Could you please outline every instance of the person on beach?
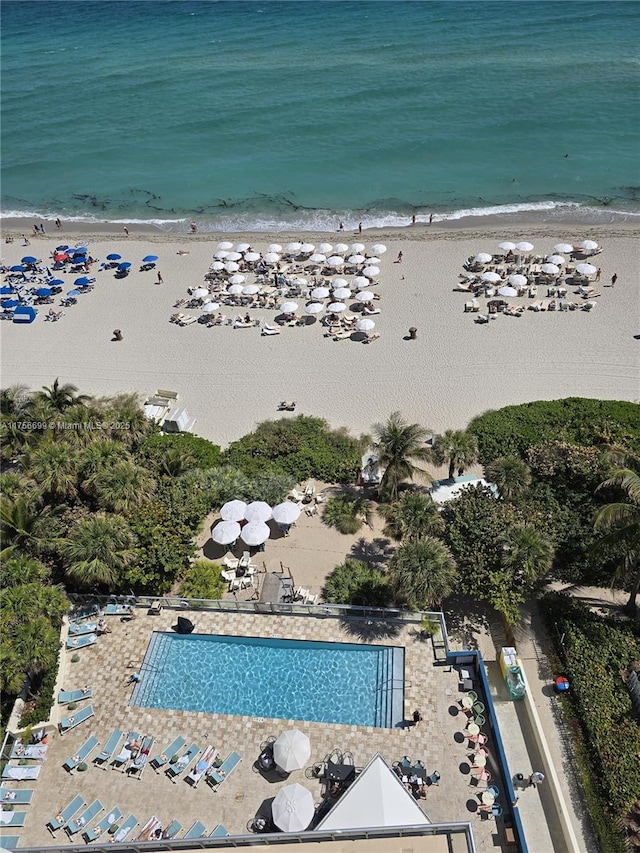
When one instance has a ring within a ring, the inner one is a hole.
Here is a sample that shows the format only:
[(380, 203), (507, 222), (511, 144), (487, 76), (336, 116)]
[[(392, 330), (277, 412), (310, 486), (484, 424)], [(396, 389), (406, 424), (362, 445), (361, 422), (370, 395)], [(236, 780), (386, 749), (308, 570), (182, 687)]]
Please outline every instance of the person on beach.
[(125, 226), (124, 225), (123, 229), (125, 236), (128, 237), (129, 235), (129, 231), (127, 227)]
[(163, 282), (163, 278), (160, 271), (158, 271), (157, 274), (157, 282), (158, 284), (162, 284)]
[(399, 251), (397, 258), (396, 263), (402, 263), (403, 259), (403, 252), (401, 251)]
[(598, 267), (595, 279), (596, 282), (601, 280), (602, 269)]
[(413, 713), (413, 722), (414, 726), (421, 722), (423, 718), (419, 710), (416, 709)]
[(62, 224), (60, 219), (58, 218), (56, 218), (55, 222), (56, 228), (60, 229), (62, 228)]
[(362, 222), (359, 222), (358, 229), (358, 233), (361, 234), (362, 232)]
[(618, 276), (617, 277), (617, 273), (614, 273), (611, 279), (611, 284), (612, 288), (616, 284)]
[(530, 775), (528, 782), (527, 787), (536, 787), (542, 783), (545, 779), (544, 773), (537, 771)]
[(416, 223), (416, 216), (414, 213), (412, 216), (412, 223), (410, 224), (415, 225)]
[(40, 226), (40, 231), (42, 234), (46, 234), (44, 223), (41, 223)]
[(39, 231), (38, 225), (34, 223), (33, 227), (34, 233), (35, 235), (39, 235), (40, 232)]
[(22, 235), (23, 241), (23, 246), (27, 246), (31, 245), (30, 242), (30, 241), (25, 234)]
[(344, 231), (344, 225), (343, 221), (340, 221), (338, 229), (340, 232)]
[(191, 233), (196, 233), (198, 229), (197, 230), (197, 225), (195, 221), (191, 221), (190, 225), (190, 229)]
[(431, 213), (429, 217), (429, 225), (431, 225), (434, 217), (434, 214)]

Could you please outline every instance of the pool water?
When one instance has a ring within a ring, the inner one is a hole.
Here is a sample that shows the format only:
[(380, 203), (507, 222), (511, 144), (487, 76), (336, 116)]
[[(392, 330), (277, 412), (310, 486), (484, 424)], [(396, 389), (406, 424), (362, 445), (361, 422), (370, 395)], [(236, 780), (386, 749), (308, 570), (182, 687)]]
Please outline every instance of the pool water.
[(394, 727), (402, 722), (404, 699), (404, 649), (400, 647), (289, 640), (285, 639), (196, 634), (186, 635), (156, 632), (152, 637), (140, 671), (142, 677), (132, 693), (131, 704), (137, 706), (227, 714), (379, 727)]

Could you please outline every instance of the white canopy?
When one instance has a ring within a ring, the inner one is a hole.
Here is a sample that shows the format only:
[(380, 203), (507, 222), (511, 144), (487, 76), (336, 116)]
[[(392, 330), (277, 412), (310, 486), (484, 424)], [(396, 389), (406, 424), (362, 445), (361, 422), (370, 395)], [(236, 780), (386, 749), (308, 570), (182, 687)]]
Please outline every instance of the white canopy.
[(593, 251), (599, 248), (599, 246), (597, 242), (590, 240), (585, 240), (580, 243), (580, 247), (588, 251)]
[(287, 314), (293, 314), (298, 308), (298, 303), (292, 301), (288, 301), (280, 304), (279, 309), (282, 313)]
[(285, 251), (289, 254), (296, 254), (300, 251), (302, 244), (301, 242), (293, 242), (286, 245)]
[(326, 255), (322, 253), (313, 253), (308, 259), (309, 263), (321, 264), (326, 262)]
[(277, 263), (280, 259), (280, 255), (277, 253), (271, 251), (265, 254), (264, 259), (266, 263)]
[(508, 280), (509, 284), (515, 287), (524, 287), (527, 285), (528, 281), (527, 277), (521, 274), (516, 273), (509, 276)]
[(328, 256), (333, 250), (333, 246), (331, 244), (327, 243), (321, 243), (318, 247), (318, 252), (323, 253)]
[(375, 328), (375, 323), (372, 319), (364, 318), (357, 321), (356, 326), (357, 330), (366, 332), (371, 331)]
[(315, 248), (314, 244), (308, 243), (303, 243), (300, 248), (300, 252), (304, 254), (312, 254)]
[(342, 253), (347, 252), (349, 248), (347, 244), (343, 243), (338, 243), (334, 245), (333, 250), (336, 253)]
[(554, 246), (554, 251), (561, 253), (569, 253), (573, 252), (573, 245), (566, 243), (559, 243)]
[(540, 269), (544, 273), (550, 275), (557, 275), (560, 271), (558, 266), (552, 263), (543, 263)]
[(224, 241), (219, 243), (218, 248), (220, 250), (232, 250), (233, 248), (233, 243), (228, 241)]
[(275, 243), (268, 245), (268, 252), (271, 253), (280, 253), (282, 250), (282, 246), (279, 244)]
[(202, 313), (206, 314), (214, 312), (218, 310), (220, 306), (218, 302), (209, 302), (211, 301), (203, 303), (205, 304), (202, 307)]
[(329, 288), (323, 287), (319, 287), (311, 290), (311, 297), (315, 300), (319, 300), (327, 298), (330, 294)]
[(339, 287), (334, 289), (333, 293), (333, 297), (338, 300), (342, 300), (349, 299), (352, 294), (350, 288)]
[(254, 521), (248, 522), (241, 530), (240, 537), (248, 546), (257, 546), (265, 542), (269, 537), (271, 531), (267, 524), (262, 521)]
[(565, 258), (561, 255), (557, 254), (552, 254), (546, 257), (546, 262), (561, 266), (565, 264), (566, 262)]
[(265, 522), (271, 518), (272, 514), (272, 509), (270, 505), (263, 501), (253, 501), (247, 505), (244, 515), (244, 517), (247, 521), (252, 522), (256, 521)]
[(499, 248), (506, 252), (510, 251), (514, 251), (516, 248), (516, 244), (509, 241), (505, 241), (498, 244)]
[(365, 267), (363, 271), (363, 275), (368, 278), (374, 278), (380, 274), (380, 270), (377, 266), (374, 265)]
[(229, 283), (233, 285), (234, 284), (242, 284), (244, 283), (246, 279), (244, 275), (240, 274), (233, 274), (229, 279)]
[(516, 250), (523, 252), (528, 252), (532, 251), (534, 247), (532, 243), (525, 241), (523, 241), (516, 244)]
[(486, 282), (495, 283), (499, 282), (501, 279), (500, 275), (492, 271), (489, 271), (482, 274), (481, 279)]
[(213, 541), (219, 544), (229, 544), (233, 542), (239, 537), (241, 529), (237, 521), (219, 521), (212, 530), (212, 537)]
[(587, 276), (593, 275), (597, 272), (597, 268), (593, 265), (588, 263), (583, 263), (576, 266), (576, 272), (582, 275)]
[(207, 296), (209, 296), (209, 292), (207, 288), (197, 288), (192, 292), (192, 296), (196, 299), (201, 299)]
[(236, 247), (235, 251), (242, 253), (244, 253), (250, 250), (250, 244), (246, 243), (239, 243)]
[(305, 313), (308, 315), (313, 315), (321, 313), (324, 309), (324, 305), (319, 302), (311, 302), (305, 305)]
[(247, 252), (245, 255), (245, 260), (251, 262), (255, 262), (259, 260), (261, 256), (259, 253), (255, 252)]

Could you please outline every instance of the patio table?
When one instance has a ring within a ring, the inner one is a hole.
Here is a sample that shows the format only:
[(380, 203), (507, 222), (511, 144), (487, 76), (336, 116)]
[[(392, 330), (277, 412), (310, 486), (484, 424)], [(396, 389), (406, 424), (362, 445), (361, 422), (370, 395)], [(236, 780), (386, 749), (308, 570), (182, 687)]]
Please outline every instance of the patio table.
[(477, 736), (480, 732), (480, 729), (478, 725), (474, 722), (470, 722), (467, 726), (467, 730), (469, 734), (473, 736)]
[(482, 793), (481, 797), (481, 801), (483, 805), (488, 806), (492, 806), (495, 801), (495, 797), (492, 791), (487, 789)]
[(354, 765), (338, 764), (330, 762), (327, 763), (326, 778), (327, 780), (333, 782), (341, 782), (350, 781), (355, 775), (355, 769)]
[(474, 702), (473, 698), (468, 694), (464, 694), (461, 699), (461, 705), (463, 709), (469, 709), (473, 708)]
[(473, 767), (484, 768), (486, 764), (486, 756), (479, 753), (475, 755), (473, 763)]

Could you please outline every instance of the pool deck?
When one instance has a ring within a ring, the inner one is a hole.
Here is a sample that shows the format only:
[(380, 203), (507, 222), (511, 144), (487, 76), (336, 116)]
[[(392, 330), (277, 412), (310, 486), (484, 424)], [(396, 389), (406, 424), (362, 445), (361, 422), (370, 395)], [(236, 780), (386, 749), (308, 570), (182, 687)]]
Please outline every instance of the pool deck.
[[(495, 822), (479, 818), (477, 789), (469, 786), (469, 774), (460, 772), (470, 753), (461, 735), (467, 719), (458, 710), (458, 674), (446, 666), (434, 666), (432, 642), (419, 639), (415, 625), (301, 616), (163, 610), (156, 616), (138, 608), (136, 620), (126, 621), (109, 616), (110, 633), (101, 636), (95, 645), (79, 651), (80, 661), (71, 664), (71, 653), (66, 653), (64, 687), (68, 689), (92, 685), (95, 716), (64, 736), (53, 734), (49, 739), (50, 746), (37, 783), (20, 783), (35, 790), (24, 828), (19, 830), (21, 848), (68, 844), (64, 831), (53, 840), (44, 823), (80, 792), (87, 803), (98, 797), (107, 810), (119, 805), (124, 813), (134, 812), (142, 824), (156, 814), (164, 826), (177, 817), (186, 832), (197, 819), (203, 821), (208, 831), (222, 822), (232, 835), (247, 834), (247, 824), (284, 785), (296, 781), (312, 791), (316, 805), (321, 799), (320, 781), (306, 779), (303, 769), (272, 783), (251, 769), (265, 738), (295, 726), (310, 736), (312, 751), (309, 766), (335, 748), (353, 753), (357, 766), (365, 766), (378, 751), (391, 763), (406, 755), (424, 762), (429, 773), (437, 770), (441, 775), (440, 785), (429, 789), (427, 799), (418, 801), (432, 822), (471, 821), (478, 851), (502, 849)], [(417, 707), (424, 718), (418, 725), (394, 730), (300, 721), (289, 721), (172, 710), (129, 707), (132, 689), (125, 680), (142, 663), (152, 631), (170, 631), (179, 614), (196, 623), (196, 632), (343, 642), (367, 642), (406, 647), (405, 717), (409, 720)], [(223, 757), (235, 749), (244, 760), (216, 792), (203, 782), (196, 790), (185, 783), (186, 771), (173, 785), (165, 775), (146, 767), (141, 784), (112, 769), (104, 771), (90, 765), (87, 772), (68, 774), (61, 766), (93, 734), (104, 744), (113, 727), (154, 735), (153, 756), (179, 735), (202, 746), (214, 745)]]

